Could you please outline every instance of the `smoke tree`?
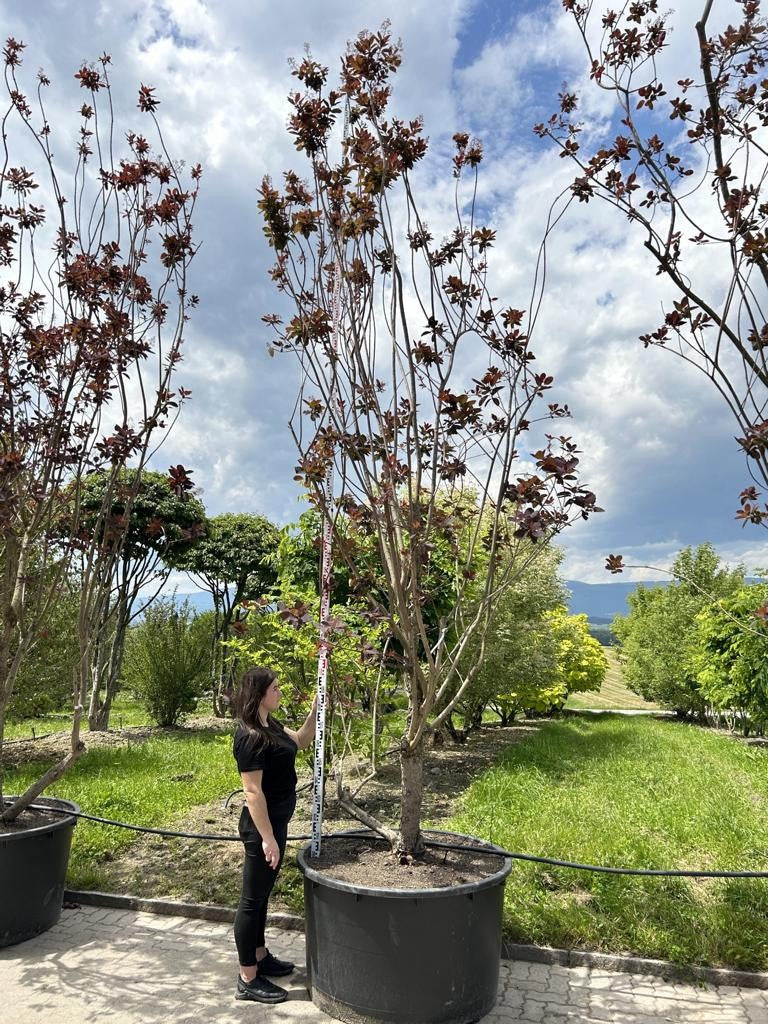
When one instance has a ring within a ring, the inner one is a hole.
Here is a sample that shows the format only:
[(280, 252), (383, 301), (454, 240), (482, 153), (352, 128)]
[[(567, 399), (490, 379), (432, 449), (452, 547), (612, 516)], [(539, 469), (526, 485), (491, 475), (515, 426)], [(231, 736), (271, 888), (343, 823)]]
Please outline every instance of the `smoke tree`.
[(645, 347), (664, 348), (702, 371), (714, 385), (735, 418), (753, 482), (742, 490), (737, 519), (766, 524), (768, 506), (760, 491), (768, 482), (768, 387), (766, 303), (768, 276), (768, 153), (764, 131), (768, 120), (768, 91), (765, 78), (768, 61), (768, 27), (758, 0), (733, 0), (729, 11), (737, 20), (718, 33), (709, 29), (713, 0), (703, 0), (697, 24), (680, 27), (698, 58), (698, 76), (662, 80), (660, 75), (672, 14), (662, 13), (657, 0), (634, 0), (598, 14), (594, 4), (562, 0), (584, 43), (591, 83), (615, 99), (615, 115), (605, 136), (594, 141), (604, 127), (580, 120), (579, 96), (566, 87), (560, 95), (559, 111), (533, 130), (558, 145), (562, 157), (576, 165), (576, 174), (563, 202), (605, 202), (624, 215), (659, 275), (672, 285), (677, 296), (659, 324), (640, 337)]
[[(372, 819), (341, 789), (341, 803), (360, 819), (375, 826), (405, 859), (422, 850), (420, 821), (425, 743), (462, 697), (484, 655), (464, 669), (462, 655), (473, 636), (483, 636), (496, 601), (538, 550), (573, 520), (596, 511), (595, 496), (578, 482), (576, 446), (567, 435), (547, 434), (540, 421), (568, 416), (568, 409), (548, 400), (553, 378), (536, 366), (529, 342), (529, 319), (521, 308), (500, 307), (490, 291), (487, 262), (496, 234), (479, 220), (476, 188), (482, 145), (461, 133), (454, 135), (455, 219), (446, 237), (433, 238), (417, 190), (433, 187), (418, 169), (428, 150), (420, 118), (404, 121), (388, 112), (392, 81), (402, 57), (385, 24), (379, 32), (361, 32), (342, 58), (339, 85), (328, 89), (328, 70), (308, 55), (293, 68), (302, 90), (291, 93), (289, 129), (298, 151), (307, 158), (307, 182), (293, 170), (285, 173), (281, 189), (264, 179), (259, 204), (276, 261), (271, 277), (293, 308), (284, 320), (277, 312), (264, 318), (274, 329), (273, 350), (293, 353), (301, 364), (302, 382), (291, 427), (299, 452), (298, 473), (321, 515), (333, 522), (343, 510), (346, 528), (374, 541), (381, 570), (378, 584), (358, 586), (354, 558), (349, 564), (353, 587), (366, 594), (371, 617), (385, 623), (401, 664), (408, 701), (407, 725), (398, 746), (403, 781), (399, 828)], [(452, 552), (439, 581), (452, 595), (432, 619), (430, 564), (436, 537), (452, 537)], [(337, 498), (325, 491), (326, 470), (335, 465)], [(343, 535), (336, 547), (337, 557), (346, 557)], [(334, 135), (344, 134), (335, 158)]]
[[(0, 422), (0, 549), (4, 566), (0, 580), (0, 758), (5, 711), (22, 663), (40, 639), (48, 613), (75, 559), (80, 576), (77, 663), (72, 682), (73, 714), (70, 752), (10, 806), (3, 805), (0, 775), (0, 817), (13, 819), (82, 754), (81, 720), (88, 703), (95, 649), (109, 603), (114, 570), (123, 556), (134, 494), (123, 489), (119, 514), (112, 510), (122, 469), (131, 466), (135, 483), (188, 393), (173, 384), (190, 307), (198, 300), (188, 292), (187, 269), (194, 254), (192, 219), (201, 171), (198, 165), (185, 172), (167, 154), (155, 115), (158, 102), (151, 87), (140, 85), (137, 104), (148, 133), (117, 136), (107, 54), (74, 74), (83, 92), (79, 130), (73, 141), (49, 122), (45, 97), (50, 81), (40, 71), (33, 97), (26, 95), (20, 79), (23, 44), (8, 38), (3, 51), (6, 96), (0, 174)], [(94, 472), (104, 475), (99, 507), (83, 508), (83, 481)], [(186, 487), (183, 466), (172, 472), (174, 486)]]

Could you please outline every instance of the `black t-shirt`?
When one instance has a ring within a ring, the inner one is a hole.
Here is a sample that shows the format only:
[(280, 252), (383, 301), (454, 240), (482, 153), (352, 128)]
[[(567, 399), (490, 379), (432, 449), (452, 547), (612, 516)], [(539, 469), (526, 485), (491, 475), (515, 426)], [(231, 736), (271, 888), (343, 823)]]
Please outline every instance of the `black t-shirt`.
[[(261, 787), (264, 794), (271, 821), (290, 818), (295, 808), (297, 776), (295, 770), (295, 760), (298, 746), (282, 729), (274, 735), (274, 742), (269, 744), (254, 742), (256, 738), (239, 724), (234, 736), (233, 751), (239, 772), (262, 771)], [(246, 806), (241, 817), (241, 829), (256, 830)]]

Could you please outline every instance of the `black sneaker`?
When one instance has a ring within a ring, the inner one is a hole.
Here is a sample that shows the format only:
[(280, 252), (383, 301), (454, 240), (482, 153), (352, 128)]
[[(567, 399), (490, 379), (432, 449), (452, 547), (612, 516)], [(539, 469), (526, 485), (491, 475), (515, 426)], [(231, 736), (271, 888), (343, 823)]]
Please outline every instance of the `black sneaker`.
[(258, 961), (257, 965), (260, 976), (275, 977), (280, 977), (289, 975), (294, 971), (295, 966), (292, 962), (280, 960), (274, 956), (267, 950), (266, 956)]
[(238, 975), (235, 998), (239, 1000), (249, 1000), (264, 1003), (276, 1004), (286, 1000), (288, 994), (285, 990), (274, 984), (267, 979), (258, 975), (250, 982), (246, 982)]

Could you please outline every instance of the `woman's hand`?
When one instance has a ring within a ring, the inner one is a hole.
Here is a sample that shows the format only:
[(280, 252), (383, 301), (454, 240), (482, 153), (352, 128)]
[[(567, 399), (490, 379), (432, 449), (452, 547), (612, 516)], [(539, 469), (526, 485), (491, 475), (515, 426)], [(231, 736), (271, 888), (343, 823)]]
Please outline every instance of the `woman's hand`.
[(315, 694), (311, 708), (304, 722), (297, 732), (293, 735), (300, 750), (309, 746), (315, 734), (316, 724), (317, 702), (317, 694)]
[(269, 839), (263, 839), (262, 843), (262, 847), (267, 865), (275, 871), (280, 863), (280, 851), (277, 843), (273, 837)]

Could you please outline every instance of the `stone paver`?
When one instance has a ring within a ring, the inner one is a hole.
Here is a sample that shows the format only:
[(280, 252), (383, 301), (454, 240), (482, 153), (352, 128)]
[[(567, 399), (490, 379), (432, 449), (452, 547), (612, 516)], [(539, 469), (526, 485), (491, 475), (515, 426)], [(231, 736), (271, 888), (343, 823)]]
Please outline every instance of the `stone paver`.
[(502, 961), (499, 1004), (482, 1024), (605, 1024), (609, 1022), (636, 1024), (768, 1024), (768, 991), (666, 982), (660, 978), (647, 975), (626, 974), (584, 967), (568, 967), (509, 961)]
[[(277, 955), (293, 958), (301, 967), (288, 981), (289, 1000), (273, 1008), (233, 1000), (236, 964), (231, 925), (130, 911), (85, 907), (64, 911), (58, 925), (38, 938), (0, 951), (0, 986), (3, 1024), (102, 1024), (260, 1024), (301, 1021), (317, 1024), (331, 1020), (310, 1003), (305, 988), (303, 935), (295, 932), (271, 931), (268, 942)], [(499, 1004), (482, 1024), (659, 1024), (768, 1024), (768, 991), (666, 983), (660, 978), (579, 967), (570, 968), (514, 961), (502, 961)]]

